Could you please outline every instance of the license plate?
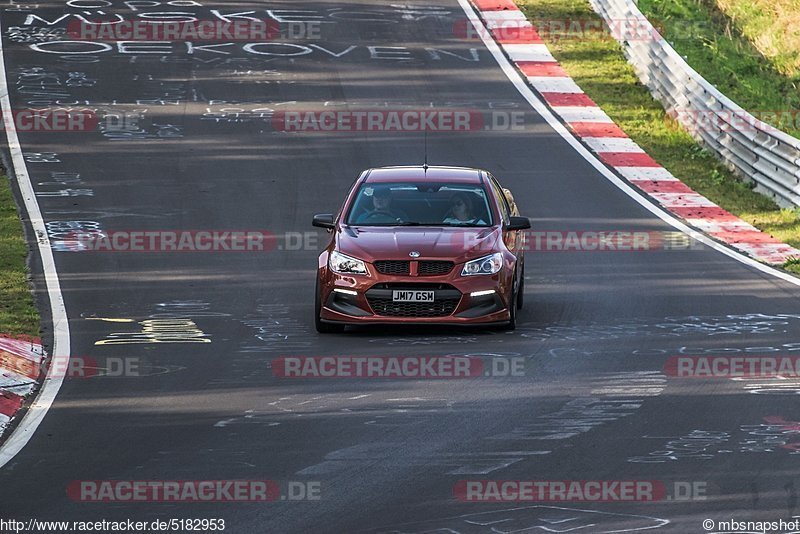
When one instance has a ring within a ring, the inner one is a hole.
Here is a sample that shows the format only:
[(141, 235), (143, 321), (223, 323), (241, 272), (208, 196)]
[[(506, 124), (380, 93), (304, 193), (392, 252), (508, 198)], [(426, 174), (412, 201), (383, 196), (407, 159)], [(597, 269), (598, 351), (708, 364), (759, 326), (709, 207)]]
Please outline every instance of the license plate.
[(434, 291), (404, 290), (393, 290), (393, 302), (434, 302)]

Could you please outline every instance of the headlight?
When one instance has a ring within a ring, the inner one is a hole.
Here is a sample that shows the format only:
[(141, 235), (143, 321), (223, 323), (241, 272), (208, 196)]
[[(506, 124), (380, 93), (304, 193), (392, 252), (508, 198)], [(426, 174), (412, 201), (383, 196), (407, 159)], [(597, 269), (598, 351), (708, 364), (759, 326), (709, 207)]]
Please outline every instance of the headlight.
[(335, 272), (342, 274), (359, 274), (363, 275), (368, 274), (365, 263), (361, 260), (356, 259), (335, 251), (330, 254), (329, 263), (330, 268)]
[(503, 262), (502, 253), (497, 253), (467, 262), (464, 266), (461, 273), (462, 276), (495, 274), (502, 268)]

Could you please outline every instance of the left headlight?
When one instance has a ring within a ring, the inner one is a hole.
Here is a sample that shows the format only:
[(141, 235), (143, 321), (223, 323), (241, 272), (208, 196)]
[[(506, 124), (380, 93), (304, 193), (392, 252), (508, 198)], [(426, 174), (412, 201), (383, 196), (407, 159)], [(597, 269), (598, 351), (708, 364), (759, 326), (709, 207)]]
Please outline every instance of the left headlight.
[(342, 274), (359, 274), (364, 275), (368, 274), (366, 265), (363, 261), (346, 255), (336, 251), (334, 251), (330, 254), (329, 263), (329, 267), (335, 272)]
[(495, 274), (502, 268), (503, 262), (502, 253), (497, 252), (491, 255), (479, 258), (465, 263), (461, 273), (462, 276)]

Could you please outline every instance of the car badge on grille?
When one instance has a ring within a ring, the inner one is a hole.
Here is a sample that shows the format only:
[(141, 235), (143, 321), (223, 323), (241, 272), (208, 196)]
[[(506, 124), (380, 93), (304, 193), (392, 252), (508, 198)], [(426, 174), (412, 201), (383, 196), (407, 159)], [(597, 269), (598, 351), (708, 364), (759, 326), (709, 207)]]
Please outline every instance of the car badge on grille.
[(411, 251), (409, 254), (410, 257), (414, 258), (418, 258), (420, 255), (421, 254), (417, 251)]

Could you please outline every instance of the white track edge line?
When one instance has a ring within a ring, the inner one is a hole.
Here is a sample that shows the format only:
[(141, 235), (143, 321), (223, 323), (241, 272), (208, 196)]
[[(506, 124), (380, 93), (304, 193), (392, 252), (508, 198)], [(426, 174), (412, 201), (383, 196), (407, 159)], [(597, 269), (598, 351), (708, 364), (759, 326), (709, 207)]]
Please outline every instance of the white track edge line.
[[(12, 165), (24, 204), (34, 232), (42, 263), (44, 278), (52, 315), (53, 333), (52, 357), (68, 358), (70, 351), (70, 331), (65, 307), (50, 242), (25, 162), (11, 111), (2, 38), (2, 25), (0, 25), (0, 102)], [(51, 367), (34, 401), (28, 409), (23, 418), (0, 448), (0, 469), (16, 456), (27, 444), (39, 426), (55, 399), (64, 379), (63, 373), (56, 373), (61, 376), (51, 376)]]
[(612, 183), (646, 209), (668, 224), (709, 247), (727, 256), (764, 273), (781, 279), (794, 285), (800, 287), (800, 279), (794, 276), (757, 261), (719, 243), (691, 228), (661, 208), (649, 201), (641, 194), (632, 188), (617, 176), (583, 145), (576, 138), (554, 115), (551, 111), (533, 92), (504, 54), (494, 39), (488, 37), (482, 22), (468, 0), (457, 0), (462, 9), (479, 34), (481, 39), (507, 77), (518, 91), (547, 123), (587, 161)]

